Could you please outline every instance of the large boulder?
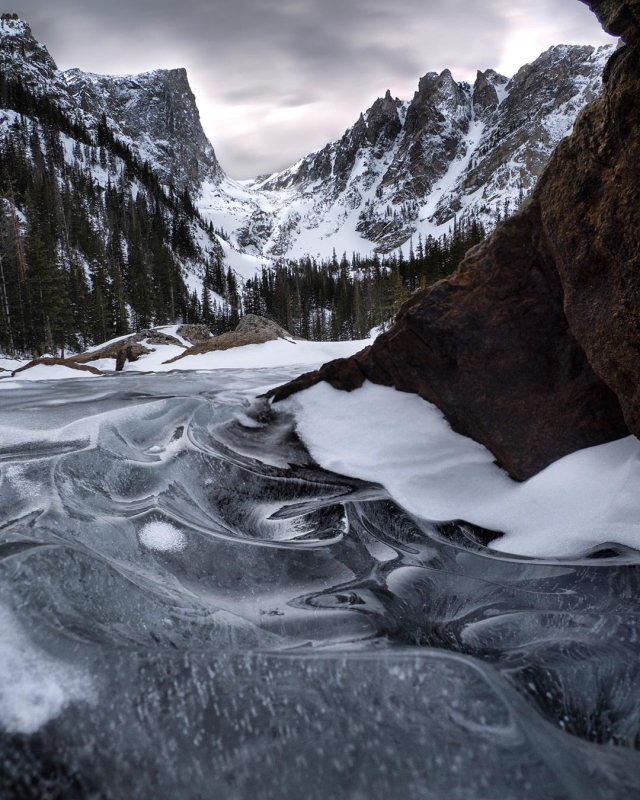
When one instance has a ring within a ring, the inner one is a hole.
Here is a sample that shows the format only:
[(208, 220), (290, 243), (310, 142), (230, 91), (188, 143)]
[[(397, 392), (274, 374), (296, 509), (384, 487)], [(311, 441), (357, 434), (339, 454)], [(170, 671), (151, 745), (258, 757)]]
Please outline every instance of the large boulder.
[(628, 46), (616, 54), (608, 66), (606, 95), (586, 109), (572, 137), (561, 143), (535, 194), (541, 207), (542, 223), (562, 285), (565, 311), (571, 330), (585, 352), (594, 370), (618, 396), (629, 430), (640, 436), (640, 47)]
[(597, 16), (604, 29), (612, 35), (623, 38), (627, 44), (634, 44), (640, 37), (640, 0), (580, 0), (592, 9)]
[(412, 297), (402, 309), (393, 327), (370, 347), (353, 358), (332, 363), (274, 392), (275, 401), (324, 379), (337, 388), (351, 390), (367, 380), (417, 394), (441, 408), (454, 429), (485, 444), (514, 479), (524, 480), (559, 458), (578, 449), (624, 436), (627, 432), (616, 396), (595, 374), (569, 328), (564, 312), (562, 287), (542, 231), (540, 203), (533, 200), (523, 212), (502, 225), (488, 241), (471, 251), (455, 275)]
[(566, 454), (632, 433), (640, 435), (640, 58), (640, 0), (622, 2), (588, 0), (609, 32), (624, 36), (627, 46), (615, 53), (605, 72), (605, 93), (578, 118), (573, 134), (558, 147), (531, 199), (520, 212), (497, 229), (491, 238), (469, 253), (454, 276), (409, 299), (390, 331), (353, 359), (334, 362), (272, 393), (276, 401), (323, 379), (340, 389), (356, 389), (365, 379), (413, 392), (438, 405), (456, 430), (486, 445), (514, 478), (524, 480)]
[(193, 346), (165, 363), (174, 363), (186, 357), (255, 344), (261, 344), (282, 338), (292, 340), (292, 336), (275, 322), (259, 315), (247, 314), (240, 321), (235, 330), (212, 337)]
[(181, 337), (186, 340), (192, 345), (196, 345), (209, 340), (212, 335), (207, 326), (202, 324), (183, 324), (177, 329), (177, 334)]

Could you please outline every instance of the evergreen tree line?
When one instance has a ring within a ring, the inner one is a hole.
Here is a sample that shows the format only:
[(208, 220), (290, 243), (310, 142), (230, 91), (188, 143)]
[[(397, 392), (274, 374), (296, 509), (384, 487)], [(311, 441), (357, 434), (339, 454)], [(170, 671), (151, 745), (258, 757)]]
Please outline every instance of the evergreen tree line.
[[(202, 322), (202, 298), (189, 292), (182, 275), (182, 264), (205, 262), (212, 289), (226, 295), (228, 278), (221, 269), (222, 253), (214, 238), (212, 226), (202, 221), (188, 193), (164, 189), (147, 163), (140, 163), (128, 146), (113, 135), (103, 115), (95, 135), (80, 122), (67, 116), (53, 101), (30, 93), (23, 85), (0, 75), (0, 106), (15, 112), (14, 119), (0, 139), (0, 351), (14, 355), (34, 355), (79, 349), (122, 334), (181, 318), (189, 322)], [(196, 227), (203, 229), (212, 242), (209, 254), (203, 254), (196, 240)], [(95, 176), (102, 170), (103, 178), (99, 183)]]
[(273, 319), (295, 336), (320, 341), (361, 339), (367, 337), (372, 328), (388, 325), (401, 306), (415, 290), (427, 287), (452, 273), (470, 248), (485, 238), (485, 228), (472, 217), (455, 226), (450, 233), (439, 238), (429, 236), (424, 242), (420, 236), (415, 247), (411, 242), (408, 258), (399, 251), (381, 259), (377, 256), (367, 259), (353, 254), (350, 260), (345, 253), (339, 261), (335, 253), (330, 260), (321, 262), (309, 258), (278, 263), (273, 267), (265, 268), (245, 285), (241, 300), (241, 312), (260, 314)]

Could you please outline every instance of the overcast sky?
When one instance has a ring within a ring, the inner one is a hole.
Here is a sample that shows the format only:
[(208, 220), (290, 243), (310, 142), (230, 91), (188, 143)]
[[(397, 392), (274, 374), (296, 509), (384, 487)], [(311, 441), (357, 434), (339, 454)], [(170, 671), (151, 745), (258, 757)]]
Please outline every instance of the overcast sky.
[(449, 67), (458, 80), (473, 80), (477, 69), (493, 68), (510, 75), (549, 46), (560, 43), (605, 43), (612, 40), (603, 33), (588, 8), (575, 0), (305, 0), (67, 0), (14, 0), (13, 9), (29, 22), (36, 37), (45, 43), (61, 69), (76, 67), (93, 72), (119, 74), (182, 66), (187, 68), (206, 129), (224, 169), (235, 178), (246, 178), (286, 167), (305, 154), (340, 136), (373, 101), (387, 90), (404, 99), (411, 98), (421, 74)]

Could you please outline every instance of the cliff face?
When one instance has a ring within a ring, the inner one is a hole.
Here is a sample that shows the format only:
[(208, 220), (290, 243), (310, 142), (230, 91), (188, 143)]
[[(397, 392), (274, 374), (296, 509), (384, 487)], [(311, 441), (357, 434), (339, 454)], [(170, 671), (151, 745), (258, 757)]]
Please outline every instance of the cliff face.
[(581, 0), (595, 13), (605, 30), (611, 34), (623, 38), (627, 44), (636, 43), (640, 37), (640, 0)]
[(366, 379), (416, 393), (440, 407), (456, 430), (485, 444), (515, 479), (525, 479), (569, 452), (640, 431), (640, 101), (640, 2), (588, 2), (610, 32), (624, 35), (628, 46), (613, 55), (605, 73), (605, 93), (580, 116), (572, 134), (555, 152), (532, 197), (520, 213), (499, 227), (488, 241), (471, 251), (454, 276), (409, 299), (392, 329), (354, 359), (330, 364), (273, 393), (276, 400), (323, 379), (339, 388), (354, 389)]
[(46, 48), (35, 39), (27, 23), (19, 19), (2, 19), (0, 23), (0, 69), (5, 77), (18, 81), (32, 93), (54, 102), (67, 114), (92, 131), (96, 130), (103, 114), (107, 117), (110, 130), (129, 145), (141, 162), (148, 161), (155, 174), (166, 184), (172, 183), (180, 190), (195, 190), (206, 180), (215, 183), (222, 179), (223, 173), (201, 124), (198, 108), (185, 69), (157, 70), (140, 75), (124, 76), (101, 76), (75, 69), (61, 72)]
[(91, 119), (98, 120), (104, 112), (113, 125), (139, 151), (141, 159), (148, 161), (164, 183), (172, 183), (180, 190), (195, 190), (204, 180), (217, 181), (224, 175), (202, 127), (196, 102), (185, 69), (157, 70), (140, 75), (124, 76), (102, 76), (75, 70), (66, 71), (63, 75), (74, 103)]
[(608, 30), (624, 36), (628, 44), (612, 58), (607, 70), (607, 90), (605, 96), (591, 105), (583, 115), (574, 135), (560, 147), (538, 190), (546, 233), (553, 246), (554, 257), (563, 288), (565, 310), (571, 329), (585, 351), (595, 371), (618, 395), (630, 431), (640, 436), (640, 20), (640, 2), (597, 2), (590, 0), (590, 4)]

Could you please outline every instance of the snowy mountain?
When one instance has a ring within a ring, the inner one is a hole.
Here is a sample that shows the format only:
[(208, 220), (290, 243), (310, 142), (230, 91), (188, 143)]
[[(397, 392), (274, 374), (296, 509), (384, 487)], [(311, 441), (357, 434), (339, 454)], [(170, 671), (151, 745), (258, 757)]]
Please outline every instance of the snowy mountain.
[(45, 47), (36, 41), (23, 20), (4, 20), (1, 30), (0, 65), (5, 73), (19, 78), (35, 92), (46, 96), (94, 131), (104, 115), (112, 132), (150, 166), (163, 184), (194, 192), (202, 215), (227, 233), (229, 241), (219, 240), (228, 264), (244, 277), (250, 277), (262, 264), (278, 257), (329, 256), (337, 252), (387, 253), (415, 237), (446, 233), (455, 218), (475, 214), (487, 228), (514, 209), (529, 194), (557, 143), (570, 132), (577, 114), (600, 90), (602, 71), (613, 47), (555, 46), (509, 79), (491, 70), (478, 73), (474, 85), (456, 81), (449, 70), (424, 75), (412, 100), (394, 99), (389, 92), (375, 102), (340, 139), (305, 157), (286, 170), (254, 182), (236, 182), (225, 175), (202, 128), (196, 103), (185, 70), (158, 70), (138, 76), (98, 76), (75, 69), (60, 73)]
[(550, 49), (509, 79), (491, 70), (478, 73), (474, 85), (455, 81), (450, 70), (424, 75), (411, 101), (401, 101), (388, 93), (363, 114), (342, 138), (300, 160), (289, 169), (246, 186), (224, 179), (215, 185), (205, 181), (200, 198), (200, 209), (231, 233), (233, 245), (249, 254), (272, 257), (330, 256), (332, 252), (387, 253), (415, 237), (446, 233), (456, 217), (474, 215), (489, 228), (501, 217), (510, 214), (531, 191), (556, 145), (570, 132), (578, 112), (600, 92), (602, 70), (614, 48), (560, 45)]
[[(214, 298), (221, 307), (230, 293), (223, 262), (223, 249), (210, 223), (200, 216), (188, 192), (205, 177), (212, 182), (220, 172), (212, 149), (202, 131), (194, 100), (183, 71), (153, 73), (136, 79), (104, 78), (59, 72), (45, 47), (35, 40), (27, 24), (11, 15), (0, 17), (0, 352), (41, 353), (80, 347), (135, 328), (182, 319), (200, 323), (203, 305), (210, 307)], [(218, 293), (204, 298), (204, 284)]]
[(136, 76), (100, 76), (73, 69), (62, 74), (74, 106), (81, 109), (89, 120), (97, 120), (104, 114), (113, 130), (136, 149), (141, 159), (150, 163), (164, 184), (173, 184), (178, 190), (198, 188), (206, 180), (215, 182), (222, 178), (223, 173), (201, 125), (197, 106), (184, 69), (158, 70)]
[[(185, 70), (159, 70), (136, 76), (100, 76), (76, 70), (59, 71), (46, 48), (34, 39), (26, 22), (5, 16), (0, 24), (0, 67), (6, 80), (17, 81), (31, 96), (43, 98), (88, 133), (98, 148), (65, 132), (62, 145), (67, 169), (81, 168), (101, 191), (121, 184), (134, 199), (140, 192), (152, 203), (148, 193), (114, 149), (125, 148), (167, 195), (181, 197), (186, 190), (198, 208), (189, 223), (193, 247), (178, 255), (179, 268), (189, 291), (201, 296), (204, 279), (220, 294), (229, 294), (220, 274), (230, 269), (241, 279), (251, 278), (262, 266), (280, 258), (331, 257), (332, 253), (388, 254), (401, 246), (407, 252), (413, 239), (446, 233), (457, 219), (474, 216), (489, 230), (499, 218), (513, 212), (532, 189), (554, 147), (569, 132), (579, 111), (600, 91), (602, 69), (613, 48), (556, 46), (509, 79), (491, 70), (478, 73), (474, 86), (456, 81), (449, 70), (424, 75), (412, 100), (393, 98), (389, 92), (374, 103), (340, 139), (303, 158), (287, 170), (252, 182), (237, 182), (225, 175), (203, 130)], [(0, 112), (0, 136), (7, 136), (16, 119), (14, 108)], [(23, 115), (25, 141), (34, 132)], [(100, 213), (93, 223), (94, 229), (106, 228)], [(217, 281), (210, 280), (210, 264), (218, 270)], [(92, 268), (85, 262), (89, 282)]]
[(46, 47), (35, 39), (27, 23), (22, 20), (5, 18), (0, 23), (0, 67), (6, 78), (19, 80), (25, 88), (56, 103), (62, 110), (95, 132), (104, 114), (112, 133), (134, 150), (141, 162), (147, 162), (166, 185), (173, 184), (178, 190), (198, 188), (204, 181), (214, 182), (224, 177), (213, 149), (202, 127), (196, 102), (184, 69), (158, 70), (139, 75), (123, 76), (96, 75), (73, 69), (63, 72), (58, 70)]

